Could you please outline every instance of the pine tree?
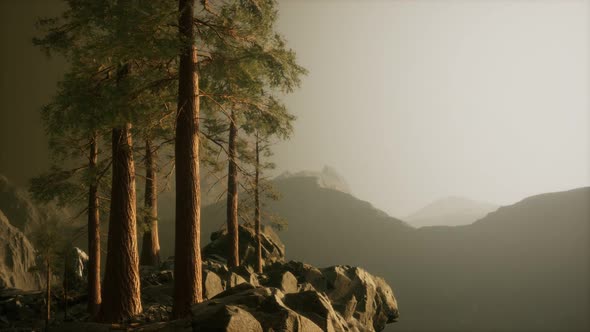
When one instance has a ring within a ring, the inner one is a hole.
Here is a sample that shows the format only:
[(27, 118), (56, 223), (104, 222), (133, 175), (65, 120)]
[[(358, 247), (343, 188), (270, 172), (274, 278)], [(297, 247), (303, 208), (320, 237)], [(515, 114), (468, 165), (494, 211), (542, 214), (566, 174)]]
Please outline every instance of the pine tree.
[(194, 43), (195, 35), (193, 19), (194, 6), (195, 0), (179, 0), (179, 10), (180, 14), (178, 24), (180, 39), (187, 41), (180, 54), (179, 65), (178, 106), (176, 128), (175, 156), (176, 160), (176, 191), (175, 260), (174, 271), (175, 279), (173, 315), (178, 318), (186, 316), (189, 312), (190, 305), (202, 301), (202, 289), (200, 241), (200, 190), (199, 157), (199, 113), (200, 109), (199, 98), (199, 80), (197, 70), (197, 49)]
[[(228, 266), (236, 266), (240, 264), (239, 251), (238, 222), (239, 208), (238, 191), (244, 185), (239, 183), (238, 175), (245, 172), (239, 164), (239, 130), (254, 118), (259, 118), (260, 113), (265, 113), (272, 109), (267, 105), (275, 103), (274, 95), (278, 93), (289, 93), (300, 84), (300, 78), (307, 71), (296, 63), (294, 52), (286, 48), (284, 39), (274, 31), (277, 16), (276, 1), (235, 1), (226, 3), (220, 12), (216, 26), (229, 27), (230, 35), (209, 39), (210, 55), (209, 64), (202, 69), (202, 90), (205, 97), (204, 108), (218, 111), (226, 116), (228, 132), (227, 148), (223, 148), (228, 155), (227, 170), (227, 227), (229, 239)], [(279, 114), (266, 113), (271, 117)]]
[(250, 136), (254, 146), (252, 151), (243, 151), (244, 162), (251, 165), (254, 170), (253, 175), (249, 175), (245, 190), (250, 196), (245, 199), (242, 210), (245, 216), (253, 211), (254, 217), (253, 224), (257, 240), (256, 247), (256, 254), (257, 258), (256, 267), (258, 273), (262, 273), (263, 269), (261, 230), (263, 216), (271, 226), (281, 229), (287, 223), (278, 216), (262, 210), (263, 204), (262, 199), (267, 198), (275, 200), (279, 198), (271, 183), (264, 175), (264, 171), (275, 169), (274, 163), (262, 160), (273, 155), (271, 148), (275, 140), (283, 140), (288, 139), (293, 130), (292, 126), (293, 116), (288, 113), (286, 107), (277, 100), (270, 98), (267, 102), (264, 109), (252, 114), (244, 126), (244, 131)]
[(127, 123), (123, 126), (112, 130), (112, 148), (113, 170), (107, 258), (100, 313), (100, 320), (107, 322), (121, 322), (140, 313), (142, 309), (140, 295), (139, 259), (137, 251), (136, 232), (136, 206), (135, 171), (132, 151), (133, 145), (131, 135), (131, 124)]
[(157, 153), (150, 138), (146, 138), (145, 143), (145, 176), (144, 221), (145, 229), (143, 234), (142, 249), (140, 260), (140, 265), (149, 265), (159, 267), (160, 263), (160, 247), (158, 233), (158, 215), (157, 211), (158, 207), (158, 180), (157, 157)]
[(100, 191), (105, 191), (105, 175), (108, 171), (110, 158), (105, 158), (99, 163), (99, 149), (102, 133), (98, 126), (100, 97), (93, 88), (96, 84), (96, 80), (88, 80), (80, 75), (80, 70), (90, 70), (89, 68), (74, 64), (59, 86), (58, 93), (52, 102), (43, 109), (42, 116), (50, 142), (50, 147), (54, 160), (50, 171), (32, 179), (30, 189), (34, 199), (46, 203), (56, 200), (60, 206), (85, 207), (77, 215), (87, 212), (87, 226), (89, 259), (88, 288), (88, 309), (91, 314), (95, 315), (101, 302), (100, 271), (100, 202), (99, 197)]
[[(41, 21), (47, 28), (47, 34), (36, 42), (40, 45), (62, 53), (77, 69), (75, 77), (90, 83), (97, 79), (98, 84), (92, 84), (93, 92), (100, 96), (99, 112), (91, 113), (88, 108), (70, 114), (73, 122), (96, 116), (97, 121), (91, 130), (111, 131), (112, 172), (108, 246), (105, 279), (102, 290), (102, 303), (98, 319), (109, 322), (123, 321), (141, 312), (136, 231), (135, 190), (135, 174), (132, 145), (132, 122), (137, 122), (153, 111), (153, 90), (169, 88), (169, 82), (173, 81), (167, 67), (162, 65), (174, 58), (177, 41), (172, 37), (170, 24), (175, 12), (167, 1), (138, 2), (121, 0), (112, 2), (68, 1), (69, 8), (61, 17)], [(67, 94), (66, 106), (84, 104), (82, 94), (75, 90), (73, 94)]]
[(47, 329), (52, 318), (51, 313), (52, 285), (53, 277), (56, 271), (60, 269), (62, 261), (65, 251), (69, 248), (65, 239), (70, 235), (67, 228), (55, 218), (49, 218), (36, 225), (31, 234), (31, 238), (39, 256), (39, 261), (40, 265), (35, 266), (33, 270), (43, 272), (45, 284), (45, 311), (44, 313), (45, 327)]

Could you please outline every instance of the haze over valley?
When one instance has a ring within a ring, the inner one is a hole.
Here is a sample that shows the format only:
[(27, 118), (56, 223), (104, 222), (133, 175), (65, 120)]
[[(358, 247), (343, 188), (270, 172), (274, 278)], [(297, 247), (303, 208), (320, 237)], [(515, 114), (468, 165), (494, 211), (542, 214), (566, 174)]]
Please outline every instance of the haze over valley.
[(0, 331), (48, 331), (351, 332), (588, 332), (590, 326), (590, 0), (505, 1), (407, 1), (181, 0), (175, 1), (9, 0), (0, 3)]

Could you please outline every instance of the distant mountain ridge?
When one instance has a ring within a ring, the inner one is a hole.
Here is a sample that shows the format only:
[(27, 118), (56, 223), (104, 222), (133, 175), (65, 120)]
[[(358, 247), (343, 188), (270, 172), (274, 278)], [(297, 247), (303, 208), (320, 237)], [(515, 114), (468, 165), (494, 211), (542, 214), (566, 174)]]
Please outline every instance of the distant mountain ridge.
[(457, 196), (450, 196), (435, 201), (403, 219), (416, 228), (428, 226), (457, 226), (470, 224), (484, 217), (489, 213), (497, 210), (500, 206), (493, 204), (474, 200)]
[[(287, 258), (324, 266), (341, 264), (362, 265), (370, 272), (383, 276), (395, 291), (400, 307), (400, 320), (386, 331), (537, 331), (541, 332), (590, 330), (590, 246), (590, 188), (581, 188), (570, 191), (533, 196), (509, 206), (502, 207), (472, 224), (453, 227), (442, 226), (415, 228), (375, 208), (369, 203), (341, 191), (322, 187), (315, 176), (288, 176), (278, 178), (273, 182), (283, 198), (277, 202), (267, 201), (266, 208), (286, 218), (289, 226), (278, 234), (286, 246)], [(202, 244), (209, 243), (208, 233), (225, 225), (225, 204), (221, 202), (202, 209)]]
[[(265, 201), (265, 210), (270, 210), (286, 218), (290, 224), (279, 235), (286, 246), (286, 258), (323, 266), (342, 264), (361, 265), (374, 274), (382, 276), (394, 289), (400, 308), (400, 320), (386, 331), (496, 331), (507, 332), (530, 331), (548, 332), (559, 331), (590, 331), (590, 186), (562, 192), (540, 194), (500, 208), (471, 224), (453, 227), (437, 226), (416, 229), (348, 193), (322, 186), (316, 176), (297, 175), (277, 178), (274, 183), (283, 198), (278, 201)], [(225, 203), (221, 202), (203, 208), (201, 212), (201, 243), (207, 245), (211, 233), (225, 225)], [(174, 220), (163, 216), (160, 225), (162, 255), (172, 255)], [(29, 216), (14, 210), (12, 216)]]
[(301, 177), (309, 177), (316, 178), (320, 187), (340, 191), (345, 193), (352, 194), (349, 186), (345, 179), (332, 167), (325, 165), (321, 171), (300, 171), (295, 173), (291, 173), (287, 171), (276, 177), (274, 180), (277, 181), (283, 180), (288, 178)]

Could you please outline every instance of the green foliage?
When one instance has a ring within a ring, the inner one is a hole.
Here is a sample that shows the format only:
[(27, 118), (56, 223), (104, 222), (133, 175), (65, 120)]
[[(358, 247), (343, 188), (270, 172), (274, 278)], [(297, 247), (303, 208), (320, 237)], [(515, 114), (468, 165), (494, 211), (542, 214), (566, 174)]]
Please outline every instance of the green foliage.
[[(67, 58), (70, 64), (68, 71), (58, 85), (57, 93), (50, 104), (43, 108), (42, 115), (55, 163), (49, 171), (31, 181), (31, 191), (36, 199), (46, 202), (56, 199), (61, 204), (76, 205), (83, 202), (83, 197), (90, 184), (108, 176), (108, 157), (99, 156), (100, 164), (93, 172), (86, 168), (90, 141), (95, 135), (99, 141), (108, 142), (110, 129), (125, 122), (134, 122), (136, 135), (169, 139), (174, 118), (168, 107), (175, 97), (175, 85), (174, 62), (180, 43), (176, 37), (176, 6), (168, 1), (116, 1), (68, 0), (68, 9), (60, 17), (41, 19), (38, 24), (42, 36), (32, 41), (49, 54), (57, 53)], [(101, 191), (108, 192), (104, 182), (101, 186)], [(82, 165), (69, 168), (67, 164)]]
[[(66, 0), (68, 9), (58, 17), (41, 19), (38, 23), (40, 35), (32, 41), (48, 54), (61, 54), (71, 63), (68, 72), (59, 83), (56, 97), (41, 111), (54, 159), (54, 166), (46, 173), (32, 180), (31, 191), (37, 200), (46, 202), (56, 199), (59, 204), (81, 205), (90, 184), (108, 177), (108, 145), (101, 146), (98, 167), (94, 172), (86, 169), (90, 139), (96, 135), (101, 142), (109, 142), (109, 129), (131, 121), (136, 144), (148, 139), (164, 150), (174, 138), (179, 50), (194, 43), (198, 51), (198, 68), (201, 102), (201, 162), (210, 173), (219, 174), (225, 169), (229, 115), (233, 110), (239, 129), (238, 147), (241, 173), (247, 180), (242, 184), (244, 189), (249, 188), (253, 162), (250, 150), (254, 137), (268, 142), (262, 156), (270, 157), (270, 142), (274, 139), (287, 139), (292, 132), (295, 118), (281, 101), (281, 97), (298, 87), (306, 70), (297, 63), (295, 52), (287, 47), (285, 39), (275, 31), (278, 13), (276, 0), (226, 0), (211, 2), (203, 0), (195, 13), (196, 41), (178, 38), (178, 11), (176, 2), (165, 0), (118, 0), (106, 1), (84, 0)], [(166, 162), (169, 176), (173, 169), (172, 156)], [(273, 165), (267, 162), (256, 167), (269, 170)], [(100, 183), (101, 192), (108, 193), (105, 180)]]
[(71, 236), (70, 228), (63, 221), (53, 217), (54, 218), (49, 218), (36, 225), (32, 231), (30, 238), (39, 256), (37, 263), (38, 265), (34, 267), (34, 270), (44, 271), (46, 268), (45, 263), (49, 262), (51, 268), (54, 272), (63, 267), (63, 258), (67, 252), (71, 248), (71, 244), (69, 240)]
[[(245, 135), (239, 136), (237, 142), (241, 174), (246, 180), (241, 187), (248, 192), (253, 172), (247, 169), (254, 163), (251, 151), (252, 140), (254, 135), (287, 139), (292, 132), (292, 122), (296, 119), (279, 99), (282, 94), (291, 92), (300, 85), (302, 76), (306, 74), (306, 70), (296, 63), (295, 52), (287, 48), (284, 38), (275, 32), (275, 25), (277, 18), (277, 1), (243, 1), (218, 2), (216, 7), (208, 10), (217, 13), (206, 20), (197, 20), (198, 26), (211, 28), (208, 33), (200, 33), (203, 45), (200, 50), (204, 58), (199, 67), (202, 111), (204, 115), (203, 130), (206, 141), (203, 145), (208, 157), (204, 161), (212, 172), (223, 173), (223, 163), (228, 162), (221, 155), (227, 153), (227, 136), (230, 120), (230, 113), (234, 112), (236, 124)], [(248, 203), (244, 202), (244, 207), (248, 208)], [(264, 152), (270, 154), (268, 147)]]

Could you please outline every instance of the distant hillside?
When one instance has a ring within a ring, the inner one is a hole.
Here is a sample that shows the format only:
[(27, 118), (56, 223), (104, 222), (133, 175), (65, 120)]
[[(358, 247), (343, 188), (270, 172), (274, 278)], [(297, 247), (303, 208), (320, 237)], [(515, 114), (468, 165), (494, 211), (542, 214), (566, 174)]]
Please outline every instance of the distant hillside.
[(489, 213), (498, 209), (499, 206), (489, 203), (477, 201), (461, 197), (452, 196), (437, 200), (407, 217), (403, 219), (416, 228), (427, 226), (457, 226), (470, 224), (484, 217)]
[[(280, 177), (274, 181), (275, 187), (281, 194), (281, 199), (277, 201), (268, 201), (264, 202), (272, 211), (288, 220), (287, 229), (279, 233), (289, 252), (290, 241), (299, 242), (301, 236), (306, 237), (312, 236), (318, 239), (328, 239), (341, 232), (342, 239), (360, 244), (357, 240), (358, 234), (364, 234), (368, 238), (376, 236), (385, 229), (392, 233), (407, 232), (414, 229), (400, 220), (390, 217), (384, 212), (375, 208), (369, 203), (358, 199), (351, 195), (338, 190), (323, 188), (316, 176), (289, 175)], [(203, 245), (209, 242), (209, 235), (225, 226), (226, 214), (225, 201), (204, 207), (201, 213), (201, 237)], [(163, 255), (173, 255), (172, 245), (165, 246), (169, 243), (173, 243), (173, 229), (171, 220), (165, 220), (162, 225), (160, 233), (164, 243), (162, 247)], [(327, 262), (339, 257), (331, 255), (324, 257), (322, 252), (318, 252), (313, 246), (308, 252), (303, 248), (297, 248), (303, 251), (296, 259), (305, 260), (313, 255), (315, 259), (325, 258)], [(362, 253), (355, 246), (351, 246), (349, 255), (358, 255), (359, 260), (363, 259)], [(346, 264), (346, 257), (341, 257), (340, 264)], [(334, 229), (334, 221), (338, 222), (337, 229)], [(365, 243), (370, 246), (374, 244)], [(308, 232), (313, 231), (312, 235)]]
[[(277, 202), (267, 202), (269, 208), (287, 218), (289, 222), (288, 229), (278, 233), (286, 246), (287, 257), (323, 266), (338, 264), (363, 265), (369, 272), (384, 276), (394, 290), (400, 306), (400, 321), (387, 329), (392, 331), (590, 331), (590, 247), (590, 188), (534, 196), (510, 206), (503, 207), (471, 225), (452, 227), (429, 227), (415, 229), (349, 194), (321, 187), (315, 177), (287, 177), (274, 182), (284, 198)], [(225, 208), (223, 202), (204, 208), (202, 212), (202, 241), (207, 244), (210, 231), (223, 227), (225, 220)]]
[(285, 172), (278, 176), (275, 180), (283, 180), (288, 178), (305, 177), (309, 177), (316, 178), (318, 184), (321, 188), (332, 189), (346, 193), (352, 194), (349, 186), (345, 179), (333, 168), (329, 166), (325, 166), (320, 172), (314, 171), (302, 171), (294, 173)]

